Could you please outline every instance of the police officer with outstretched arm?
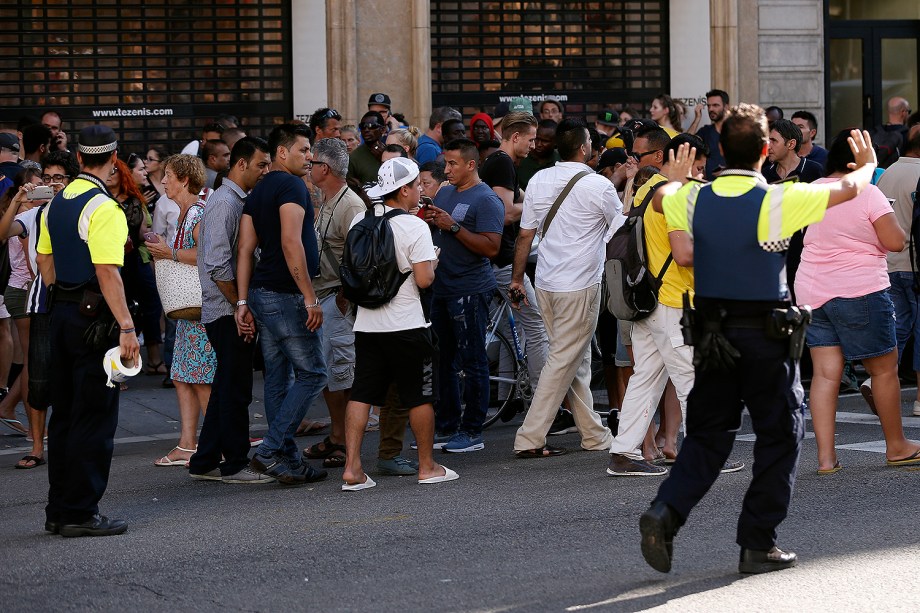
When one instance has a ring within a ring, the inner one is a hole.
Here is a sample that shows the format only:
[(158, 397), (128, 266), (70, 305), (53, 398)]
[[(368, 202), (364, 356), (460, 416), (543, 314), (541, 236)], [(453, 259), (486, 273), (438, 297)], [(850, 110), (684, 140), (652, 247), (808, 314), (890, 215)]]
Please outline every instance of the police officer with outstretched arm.
[(127, 522), (99, 515), (98, 504), (107, 486), (118, 416), (118, 384), (110, 388), (102, 365), (105, 352), (117, 344), (123, 365), (131, 365), (139, 359), (139, 345), (125, 297), (120, 274), (128, 232), (125, 214), (106, 189), (105, 179), (113, 173), (117, 152), (116, 136), (108, 126), (93, 125), (81, 130), (77, 155), (83, 172), (52, 200), (42, 221), (37, 260), (44, 281), (51, 289), (51, 343), (54, 348), (51, 379), (53, 408), (48, 433), (49, 500), (46, 509), (45, 530), (67, 537), (116, 535), (127, 531)]
[(737, 528), (741, 573), (761, 573), (794, 567), (797, 556), (776, 547), (776, 529), (787, 515), (804, 431), (803, 392), (798, 380), (798, 363), (810, 310), (790, 306), (782, 278), (784, 253), (792, 233), (821, 220), (827, 208), (853, 198), (870, 183), (877, 161), (867, 133), (854, 130), (849, 140), (856, 168), (838, 183), (817, 185), (794, 183), (767, 185), (760, 171), (767, 156), (768, 130), (764, 111), (755, 105), (741, 104), (731, 109), (721, 128), (720, 143), (728, 168), (712, 183), (687, 182), (695, 151), (684, 144), (673, 157), (669, 183), (655, 193), (654, 208), (664, 212), (669, 226), (691, 235), (695, 276), (695, 310), (685, 303), (684, 334), (694, 347), (695, 383), (687, 401), (687, 435), (669, 477), (663, 482), (653, 503), (640, 519), (643, 558), (655, 569), (667, 573), (671, 567), (673, 537), (714, 482), (731, 451), (744, 407), (748, 409), (756, 437), (752, 480), (745, 497)]

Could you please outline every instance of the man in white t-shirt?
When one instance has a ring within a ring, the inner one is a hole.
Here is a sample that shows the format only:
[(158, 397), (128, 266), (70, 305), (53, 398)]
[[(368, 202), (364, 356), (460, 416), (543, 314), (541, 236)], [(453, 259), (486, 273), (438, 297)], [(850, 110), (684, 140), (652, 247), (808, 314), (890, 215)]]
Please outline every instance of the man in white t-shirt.
[[(355, 324), (355, 373), (349, 402), (346, 408), (346, 460), (342, 490), (356, 491), (374, 487), (376, 483), (362, 470), (360, 452), (370, 405), (381, 406), (385, 403), (388, 387), (395, 382), (402, 405), (408, 407), (411, 427), (418, 443), (419, 462), (418, 477), (420, 484), (439, 483), (457, 479), (457, 473), (433, 462), (434, 424), (433, 402), (437, 400), (437, 350), (422, 308), (418, 290), (432, 285), (437, 257), (428, 225), (415, 215), (397, 214), (389, 220), (394, 241), (397, 264), (401, 273), (411, 272), (392, 299), (381, 307), (370, 309), (358, 306)], [(406, 158), (394, 158), (383, 163), (378, 172), (378, 184), (366, 191), (370, 198), (382, 197), (384, 205), (374, 207), (378, 217), (395, 208), (406, 211), (418, 205), (421, 193), (418, 165)], [(354, 218), (351, 228), (364, 219), (362, 215)]]
[[(555, 141), (562, 161), (536, 173), (530, 181), (524, 200), (520, 231), (517, 239), (509, 292), (513, 304), (525, 300), (523, 278), (531, 244), (538, 229), (542, 229), (535, 279), (537, 301), (544, 319), (549, 344), (546, 361), (526, 417), (516, 436), (514, 447), (517, 457), (538, 458), (563, 454), (565, 450), (546, 445), (546, 436), (564, 396), (568, 395), (576, 427), (581, 435), (583, 449), (608, 450), (613, 437), (593, 408), (593, 399), (590, 389), (591, 365), (591, 345), (601, 304), (600, 286), (605, 256), (605, 237), (610, 227), (623, 224), (622, 205), (612, 183), (585, 164), (593, 152), (587, 125), (581, 119), (565, 119), (557, 127)], [(567, 187), (571, 188), (547, 228), (547, 217), (557, 199)]]

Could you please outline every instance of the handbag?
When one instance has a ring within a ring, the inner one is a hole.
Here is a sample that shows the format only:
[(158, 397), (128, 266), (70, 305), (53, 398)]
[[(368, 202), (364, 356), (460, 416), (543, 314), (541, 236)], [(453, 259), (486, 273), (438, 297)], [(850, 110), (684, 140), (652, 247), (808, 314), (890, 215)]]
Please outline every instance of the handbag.
[(197, 266), (174, 261), (169, 259), (156, 259), (154, 263), (157, 288), (164, 312), (171, 320), (201, 320), (202, 292)]
[[(196, 321), (201, 319), (202, 297), (202, 291), (197, 266), (183, 263), (169, 259), (156, 259), (154, 264), (157, 287), (164, 313), (171, 319)], [(175, 245), (182, 245), (183, 227), (176, 237)]]

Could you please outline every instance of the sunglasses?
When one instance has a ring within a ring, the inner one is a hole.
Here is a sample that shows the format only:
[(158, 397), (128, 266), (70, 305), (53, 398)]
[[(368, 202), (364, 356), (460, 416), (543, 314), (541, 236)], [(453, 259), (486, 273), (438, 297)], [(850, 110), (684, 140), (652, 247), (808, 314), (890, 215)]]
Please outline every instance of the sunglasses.
[(362, 130), (373, 130), (378, 129), (383, 127), (381, 124), (375, 122), (371, 123), (361, 123), (358, 127)]
[(341, 115), (334, 109), (328, 109), (316, 119), (322, 120), (329, 119), (334, 119), (341, 120)]
[(641, 162), (642, 158), (648, 155), (656, 153), (661, 151), (663, 150), (651, 150), (653, 151), (649, 151), (639, 154), (638, 154), (634, 152), (629, 155), (639, 162)]
[(137, 154), (131, 153), (128, 158), (126, 162), (129, 167), (129, 168), (133, 168), (136, 164), (141, 159)]

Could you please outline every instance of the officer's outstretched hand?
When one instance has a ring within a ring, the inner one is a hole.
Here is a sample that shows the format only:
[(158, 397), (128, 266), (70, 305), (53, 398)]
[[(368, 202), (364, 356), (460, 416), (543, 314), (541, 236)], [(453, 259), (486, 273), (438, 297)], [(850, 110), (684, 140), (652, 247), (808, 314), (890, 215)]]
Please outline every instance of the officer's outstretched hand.
[(877, 159), (876, 154), (871, 142), (871, 138), (868, 131), (862, 131), (854, 129), (850, 131), (850, 135), (847, 139), (856, 162), (848, 164), (848, 168), (854, 170), (868, 164), (877, 165)]
[(132, 331), (127, 333), (121, 333), (119, 341), (120, 351), (120, 356), (124, 364), (136, 364), (139, 356), (140, 348), (138, 339), (136, 333)]
[(674, 182), (687, 183), (690, 177), (693, 163), (696, 157), (696, 147), (691, 147), (689, 143), (685, 143), (680, 145), (676, 153), (672, 149), (669, 154), (668, 170), (666, 174), (668, 180)]

